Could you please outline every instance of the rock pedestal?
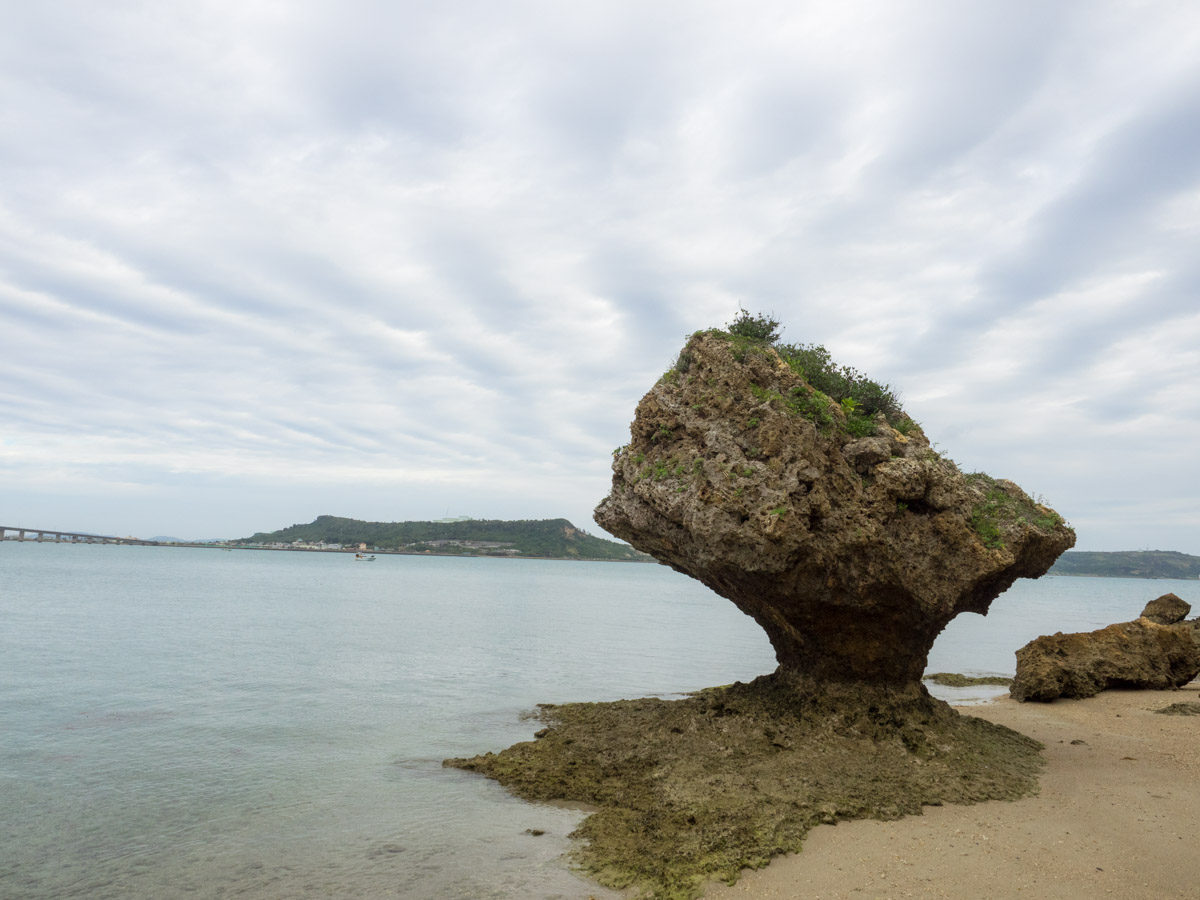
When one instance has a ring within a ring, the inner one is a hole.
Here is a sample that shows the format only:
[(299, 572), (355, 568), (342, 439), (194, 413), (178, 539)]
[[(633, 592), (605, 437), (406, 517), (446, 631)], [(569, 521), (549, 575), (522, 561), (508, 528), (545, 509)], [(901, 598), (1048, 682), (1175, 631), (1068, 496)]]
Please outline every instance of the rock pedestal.
[(640, 400), (628, 444), (614, 455), (612, 490), (594, 513), (600, 526), (731, 600), (765, 629), (777, 654), (779, 676), (805, 693), (870, 693), (901, 699), (926, 696), (920, 681), (931, 645), (947, 623), (961, 612), (987, 613), (990, 603), (1019, 577), (1040, 577), (1074, 541), (1074, 533), (1053, 510), (1034, 502), (1012, 482), (964, 473), (932, 449), (920, 427), (903, 417), (854, 423), (853, 407), (835, 403), (814, 389), (769, 346), (710, 331), (692, 336), (676, 365)]

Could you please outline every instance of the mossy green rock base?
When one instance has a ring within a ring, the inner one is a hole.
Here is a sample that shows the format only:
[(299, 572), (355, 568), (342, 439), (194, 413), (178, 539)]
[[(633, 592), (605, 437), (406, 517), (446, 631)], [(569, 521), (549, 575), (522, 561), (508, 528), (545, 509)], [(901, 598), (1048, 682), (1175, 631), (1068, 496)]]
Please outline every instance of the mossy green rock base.
[(812, 826), (852, 818), (892, 819), (921, 812), (922, 806), (1017, 798), (1036, 792), (1042, 745), (1007, 728), (958, 713), (924, 694), (895, 704), (867, 695), (859, 703), (839, 697), (832, 705), (802, 697), (773, 675), (749, 683), (711, 689), (678, 701), (650, 699), (544, 706), (540, 715), (547, 726), (538, 739), (474, 758), (445, 760), (445, 765), (485, 773), (525, 799), (582, 801), (599, 807), (572, 835), (583, 840), (573, 852), (577, 864), (598, 882), (617, 889), (635, 885), (647, 896), (671, 900), (696, 897), (710, 878), (734, 882), (743, 868), (764, 866), (773, 855), (797, 851)]
[(945, 686), (958, 687), (983, 686), (1006, 686), (1011, 685), (1013, 678), (1004, 676), (968, 676), (958, 673), (936, 673), (924, 676), (922, 680)]
[(1157, 713), (1167, 715), (1192, 716), (1200, 716), (1200, 702), (1190, 701), (1186, 701), (1172, 704), (1166, 707), (1156, 710)]

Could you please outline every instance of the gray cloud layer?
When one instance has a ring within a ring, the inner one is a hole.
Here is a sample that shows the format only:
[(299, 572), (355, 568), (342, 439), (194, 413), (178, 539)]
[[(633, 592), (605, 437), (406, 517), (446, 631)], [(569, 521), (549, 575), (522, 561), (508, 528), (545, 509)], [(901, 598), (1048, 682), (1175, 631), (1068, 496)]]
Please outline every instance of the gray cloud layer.
[(1091, 550), (1155, 546), (1200, 553), (1200, 495), (1192, 459), (1200, 437), (1200, 13), (1174, 3), (885, 3), (619, 4), (212, 4), (9, 4), (0, 42), (0, 462), (6, 516), (25, 524), (127, 532), (237, 535), (330, 513), (372, 518), (568, 516), (584, 526), (607, 485), (609, 451), (624, 440), (634, 406), (692, 330), (727, 321), (739, 305), (776, 312), (792, 340), (823, 342), (842, 359), (902, 387), (910, 411), (961, 465), (1012, 477), (1065, 512)]

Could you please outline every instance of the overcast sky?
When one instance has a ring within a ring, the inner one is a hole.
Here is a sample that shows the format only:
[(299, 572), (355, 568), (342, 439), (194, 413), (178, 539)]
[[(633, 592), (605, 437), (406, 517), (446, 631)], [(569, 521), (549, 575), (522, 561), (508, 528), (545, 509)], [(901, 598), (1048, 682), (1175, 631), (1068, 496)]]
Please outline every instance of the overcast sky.
[(776, 313), (790, 342), (823, 342), (837, 358), (898, 387), (909, 412), (961, 467), (1011, 478), (1058, 509), (1079, 531), (1078, 549), (1200, 549), (1200, 5), (1187, 2), (517, 2), (3, 2), (0, 57), (0, 523), (146, 536), (235, 537), (332, 514), (372, 520), (565, 517), (596, 533), (590, 512), (609, 488), (611, 450), (626, 441), (635, 406), (694, 330), (728, 322), (739, 307)]

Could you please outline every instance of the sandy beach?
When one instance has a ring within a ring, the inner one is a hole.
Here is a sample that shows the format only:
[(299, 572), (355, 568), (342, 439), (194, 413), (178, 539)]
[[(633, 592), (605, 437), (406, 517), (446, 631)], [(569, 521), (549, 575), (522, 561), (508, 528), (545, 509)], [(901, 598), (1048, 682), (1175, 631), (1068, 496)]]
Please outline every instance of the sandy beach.
[(714, 883), (705, 893), (706, 900), (776, 900), (832, 898), (1150, 898), (1200, 898), (1200, 716), (1161, 715), (1153, 711), (1181, 701), (1200, 701), (1200, 680), (1178, 691), (1107, 691), (1091, 699), (1022, 704), (1007, 698), (961, 710), (1013, 728), (1046, 744), (1046, 767), (1039, 796), (1013, 802), (996, 801), (970, 806), (927, 807), (924, 814), (890, 822), (861, 820), (814, 828), (800, 853), (775, 860), (765, 869), (748, 872), (732, 887)]

